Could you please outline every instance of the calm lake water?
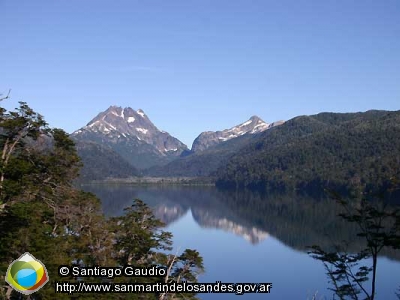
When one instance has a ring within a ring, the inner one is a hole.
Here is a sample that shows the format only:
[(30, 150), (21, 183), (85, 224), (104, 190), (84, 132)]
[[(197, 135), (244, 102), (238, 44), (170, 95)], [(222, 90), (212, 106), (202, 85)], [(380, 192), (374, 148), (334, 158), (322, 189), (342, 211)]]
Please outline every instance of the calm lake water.
[[(272, 283), (271, 294), (247, 294), (240, 296), (233, 294), (199, 294), (200, 299), (236, 299), (240, 297), (247, 299), (312, 299), (316, 292), (316, 299), (332, 299), (327, 276), (322, 263), (311, 258), (306, 252), (307, 246), (317, 244), (323, 247), (330, 247), (333, 241), (347, 239), (355, 242), (348, 247), (350, 251), (357, 249), (361, 245), (353, 238), (357, 230), (336, 218), (338, 209), (332, 201), (285, 195), (269, 196), (248, 192), (233, 192), (221, 191), (213, 187), (187, 187), (173, 186), (165, 187), (157, 186), (143, 187), (120, 185), (86, 185), (81, 188), (95, 194), (101, 199), (104, 212), (107, 216), (116, 216), (122, 214), (123, 208), (131, 205), (133, 199), (138, 198), (147, 203), (153, 210), (156, 216), (168, 225), (166, 230), (173, 233), (174, 253), (189, 248), (198, 250), (204, 259), (205, 271), (199, 278), (200, 282), (214, 283), (218, 281), (229, 283)], [(400, 287), (400, 251), (385, 253), (378, 261), (377, 299), (397, 299), (394, 292)]]

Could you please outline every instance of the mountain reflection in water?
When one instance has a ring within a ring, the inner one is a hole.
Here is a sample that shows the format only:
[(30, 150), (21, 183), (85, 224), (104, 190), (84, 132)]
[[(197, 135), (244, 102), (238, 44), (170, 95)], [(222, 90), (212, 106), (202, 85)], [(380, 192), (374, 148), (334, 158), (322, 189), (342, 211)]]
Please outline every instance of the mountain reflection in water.
[(123, 209), (131, 204), (133, 199), (137, 198), (142, 200), (151, 207), (156, 217), (168, 225), (178, 220), (190, 211), (194, 220), (203, 228), (214, 228), (223, 230), (241, 236), (252, 244), (256, 244), (268, 237), (269, 233), (255, 226), (243, 218), (239, 217), (234, 210), (226, 209), (225, 205), (220, 198), (223, 194), (219, 193), (215, 188), (209, 187), (194, 188), (180, 187), (135, 187), (119, 185), (84, 185), (84, 189), (97, 195), (102, 201), (103, 210), (107, 216), (113, 216), (120, 215), (123, 211)]
[[(309, 246), (317, 244), (326, 249), (343, 240), (349, 240), (348, 252), (359, 251), (363, 245), (362, 240), (354, 238), (359, 229), (336, 217), (340, 210), (335, 201), (326, 199), (316, 199), (294, 195), (265, 195), (249, 192), (237, 192), (221, 191), (213, 187), (101, 185), (85, 185), (82, 189), (95, 193), (101, 200), (104, 213), (108, 216), (122, 215), (124, 208), (130, 206), (135, 198), (143, 200), (153, 211), (156, 217), (162, 220), (167, 226), (165, 230), (173, 232), (174, 250), (189, 248), (198, 250), (204, 259), (206, 272), (199, 278), (200, 282), (273, 282), (273, 288), (267, 299), (312, 299), (316, 292), (319, 299), (332, 299), (332, 293), (322, 264), (309, 256), (306, 252)], [(395, 290), (400, 284), (400, 251), (383, 251), (379, 263), (379, 272), (377, 280), (379, 299), (393, 299)], [(235, 294), (200, 294), (199, 299), (237, 299)], [(263, 295), (255, 294), (245, 294), (246, 299), (261, 299)]]
[[(222, 191), (212, 187), (160, 186), (97, 185), (84, 185), (84, 190), (94, 193), (101, 199), (104, 213), (109, 216), (114, 216), (122, 214), (124, 208), (131, 205), (133, 199), (137, 198), (142, 200), (151, 207), (156, 217), (168, 225), (172, 224), (190, 212), (193, 218), (201, 227), (220, 229), (241, 236), (253, 245), (257, 244), (271, 235), (290, 247), (306, 252), (308, 246), (316, 244), (326, 248), (331, 248), (333, 241), (350, 240), (349, 251), (358, 251), (362, 245), (362, 239), (355, 239), (358, 228), (345, 222), (337, 217), (341, 208), (331, 199), (317, 199), (295, 195), (265, 195), (248, 191)], [(382, 254), (400, 261), (399, 251), (387, 251)]]

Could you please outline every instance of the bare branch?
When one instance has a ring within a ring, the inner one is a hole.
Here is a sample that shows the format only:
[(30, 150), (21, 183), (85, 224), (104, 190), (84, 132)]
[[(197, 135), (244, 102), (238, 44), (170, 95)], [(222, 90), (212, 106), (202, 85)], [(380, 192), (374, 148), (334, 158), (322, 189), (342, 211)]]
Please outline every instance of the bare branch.
[[(168, 283), (169, 278), (171, 271), (172, 268), (174, 264), (178, 254), (179, 250), (179, 247), (178, 249), (175, 255), (174, 255), (172, 260), (168, 268), (166, 277), (165, 278), (165, 283)], [(163, 292), (165, 293), (160, 294), (159, 300), (161, 300), (165, 299), (165, 298), (167, 294), (167, 292)]]
[(8, 99), (10, 95), (11, 91), (11, 89), (9, 89), (7, 96), (3, 97), (0, 97), (0, 101)]

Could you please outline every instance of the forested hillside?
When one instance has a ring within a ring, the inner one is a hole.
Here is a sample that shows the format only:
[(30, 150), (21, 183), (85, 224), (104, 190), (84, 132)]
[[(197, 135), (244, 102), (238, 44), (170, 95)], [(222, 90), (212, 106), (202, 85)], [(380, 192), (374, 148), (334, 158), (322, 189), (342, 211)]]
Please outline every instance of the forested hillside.
[(144, 171), (148, 176), (177, 176), (200, 177), (212, 176), (218, 168), (225, 165), (228, 161), (230, 157), (236, 153), (243, 147), (256, 138), (259, 134), (247, 134), (242, 136), (232, 139), (198, 152), (192, 153), (186, 156), (177, 159), (164, 166), (154, 167)]
[[(33, 111), (26, 103), (21, 102), (19, 108), (14, 111), (8, 111), (0, 106), (0, 148), (2, 152), (0, 163), (0, 279), (3, 283), (0, 289), (0, 299), (149, 299), (168, 299), (172, 296), (178, 299), (195, 299), (195, 294), (168, 294), (164, 293), (130, 294), (107, 293), (103, 294), (55, 293), (55, 282), (68, 282), (72, 284), (79, 282), (105, 282), (148, 283), (180, 281), (197, 282), (196, 275), (203, 270), (202, 259), (196, 250), (187, 249), (181, 253), (168, 254), (172, 247), (171, 234), (162, 230), (163, 224), (155, 218), (151, 210), (141, 201), (136, 199), (121, 217), (105, 218), (101, 211), (99, 200), (92, 194), (75, 189), (72, 184), (79, 171), (80, 163), (74, 143), (63, 130), (49, 128), (42, 116)], [(8, 266), (26, 252), (31, 253), (45, 265), (49, 276), (49, 281), (42, 289), (27, 297), (20, 294), (4, 283)], [(57, 270), (60, 265), (68, 265), (112, 267), (126, 266), (143, 267), (158, 266), (168, 270), (169, 277), (116, 277), (112, 279), (96, 277), (60, 277)]]
[(76, 148), (83, 164), (80, 173), (79, 179), (83, 181), (98, 180), (110, 178), (124, 178), (134, 176), (138, 176), (139, 172), (136, 168), (132, 166), (117, 153), (110, 148), (94, 142), (88, 141), (76, 141)]
[(383, 187), (387, 183), (384, 181), (399, 173), (400, 153), (400, 112), (376, 111), (369, 111), (364, 113), (349, 113), (345, 114), (331, 113), (323, 113), (311, 116), (300, 116), (288, 121), (282, 125), (262, 133), (257, 140), (242, 148), (238, 153), (234, 154), (226, 165), (220, 167), (217, 173), (217, 185), (222, 187), (242, 187), (268, 189), (322, 189), (326, 187), (345, 188), (350, 185), (360, 185), (366, 189)]

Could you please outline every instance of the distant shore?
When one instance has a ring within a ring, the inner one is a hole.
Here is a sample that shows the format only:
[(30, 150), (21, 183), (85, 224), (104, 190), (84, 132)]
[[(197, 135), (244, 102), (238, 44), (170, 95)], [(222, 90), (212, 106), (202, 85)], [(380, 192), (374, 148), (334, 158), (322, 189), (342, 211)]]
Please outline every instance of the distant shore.
[(185, 185), (192, 186), (196, 185), (203, 186), (215, 186), (213, 178), (205, 177), (131, 177), (127, 178), (110, 178), (99, 180), (81, 181), (77, 182), (82, 185), (83, 184), (118, 184), (141, 185)]

